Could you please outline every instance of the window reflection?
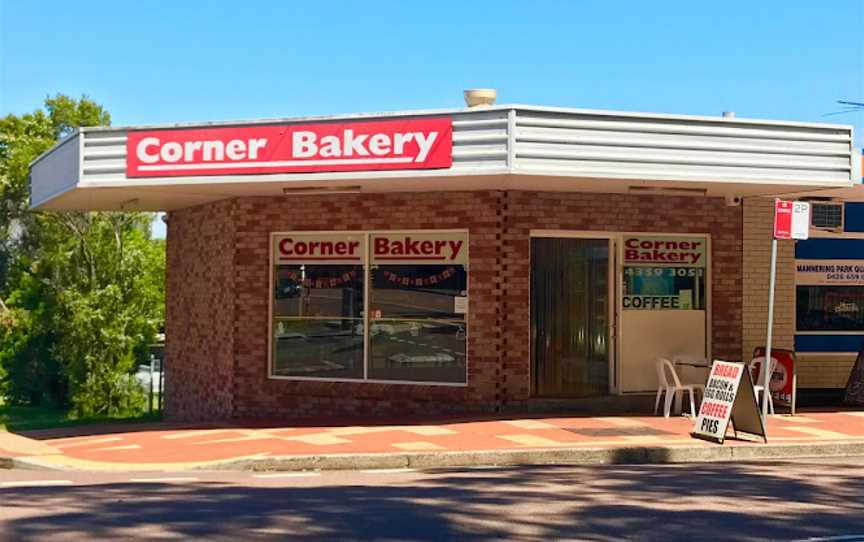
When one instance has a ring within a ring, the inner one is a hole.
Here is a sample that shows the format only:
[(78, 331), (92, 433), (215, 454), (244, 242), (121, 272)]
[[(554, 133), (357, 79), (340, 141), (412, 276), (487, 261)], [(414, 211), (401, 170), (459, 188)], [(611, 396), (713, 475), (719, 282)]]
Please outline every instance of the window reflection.
[(466, 316), (468, 308), (467, 234), (463, 232), (422, 232), (371, 234), (343, 232), (331, 233), (287, 233), (274, 236), (273, 244), (272, 352), (271, 372), (275, 376), (381, 380), (412, 382), (466, 383)]
[(297, 376), (339, 378), (363, 378), (363, 323), (361, 319), (280, 319), (275, 322), (274, 339), (274, 355), (273, 374), (281, 376)]
[(370, 307), (372, 319), (370, 331), (370, 362), (369, 377), (373, 379), (411, 381), (465, 382), (466, 336), (465, 313), (467, 309), (467, 270), (462, 265), (382, 265), (373, 268), (370, 295)]
[(345, 265), (283, 265), (276, 268), (274, 290), (274, 345), (273, 374), (283, 376), (307, 376), (337, 378), (363, 378), (363, 266)]
[(796, 316), (798, 331), (864, 331), (864, 286), (798, 286)]
[(283, 265), (277, 267), (274, 288), (274, 316), (303, 317), (339, 316), (349, 318), (360, 318), (363, 307), (363, 268), (359, 265)]

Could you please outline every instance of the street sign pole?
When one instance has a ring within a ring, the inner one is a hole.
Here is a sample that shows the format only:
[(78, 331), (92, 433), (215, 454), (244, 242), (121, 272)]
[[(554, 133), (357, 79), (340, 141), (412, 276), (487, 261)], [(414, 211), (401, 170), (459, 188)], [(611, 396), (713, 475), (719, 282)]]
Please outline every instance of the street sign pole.
[(776, 275), (776, 269), (777, 251), (778, 243), (777, 238), (772, 236), (771, 253), (771, 259), (769, 277), (768, 308), (768, 315), (765, 354), (762, 368), (763, 378), (762, 416), (766, 431), (766, 440), (767, 438), (767, 420), (769, 400), (771, 372), (770, 370), (771, 364), (773, 331), (774, 303)]
[[(767, 418), (769, 410), (770, 385), (773, 375), (771, 370), (773, 329), (778, 239), (799, 240), (805, 240), (809, 238), (810, 216), (811, 209), (809, 202), (799, 201), (783, 201), (775, 198), (774, 209), (774, 221), (771, 250), (771, 256), (769, 282), (768, 317), (764, 360), (762, 364), (763, 380), (762, 417), (767, 429)], [(794, 399), (792, 409), (794, 413)], [(793, 388), (793, 397), (795, 392)]]

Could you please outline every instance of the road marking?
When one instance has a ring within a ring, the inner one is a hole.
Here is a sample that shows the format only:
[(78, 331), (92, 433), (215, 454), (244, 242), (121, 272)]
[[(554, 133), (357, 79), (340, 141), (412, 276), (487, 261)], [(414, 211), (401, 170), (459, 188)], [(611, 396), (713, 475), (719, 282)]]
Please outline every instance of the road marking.
[(133, 482), (175, 482), (196, 481), (199, 479), (195, 477), (156, 477), (152, 478), (131, 478), (130, 481)]
[(287, 529), (273, 528), (267, 527), (269, 528), (253, 528), (251, 532), (270, 535), (278, 535), (289, 536), (297, 533), (296, 531)]
[(313, 477), (320, 476), (320, 473), (316, 472), (289, 472), (287, 473), (257, 474), (252, 475), (253, 478), (266, 479), (297, 478), (304, 477)]
[(361, 470), (360, 473), (371, 474), (392, 474), (413, 472), (417, 469), (407, 468), (393, 468), (389, 469), (385, 468), (383, 469), (371, 469)]
[(816, 537), (798, 540), (794, 542), (841, 542), (846, 541), (855, 542), (859, 542), (864, 539), (864, 534), (860, 534), (858, 535), (846, 535), (823, 537)]
[(9, 487), (39, 487), (63, 485), (69, 485), (73, 483), (71, 480), (30, 480), (28, 481), (18, 481), (0, 482), (0, 487), (8, 488)]
[(52, 445), (57, 448), (63, 449), (71, 447), (80, 446), (91, 445), (117, 441), (122, 440), (122, 437), (117, 436), (115, 437), (107, 437), (83, 441), (84, 440), (68, 443), (64, 443), (56, 444)]

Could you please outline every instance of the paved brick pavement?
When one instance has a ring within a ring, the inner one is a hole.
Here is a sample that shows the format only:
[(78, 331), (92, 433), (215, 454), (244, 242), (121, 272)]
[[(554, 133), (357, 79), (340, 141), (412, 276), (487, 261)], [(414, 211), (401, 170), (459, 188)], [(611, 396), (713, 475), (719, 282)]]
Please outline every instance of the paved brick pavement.
[[(346, 454), (387, 454), (411, 452), (450, 452), (549, 449), (608, 448), (643, 446), (718, 446), (690, 438), (691, 420), (685, 417), (668, 418), (637, 416), (593, 417), (544, 416), (477, 419), (444, 419), (396, 423), (358, 423), (350, 420), (342, 424), (308, 422), (287, 424), (235, 423), (219, 425), (180, 426), (165, 424), (90, 427), (34, 432), (23, 435), (0, 433), (0, 457), (38, 458), (41, 463), (67, 467), (163, 468), (204, 467), (222, 462), (239, 460)], [(770, 418), (768, 431), (771, 444), (794, 444), (846, 442), (864, 442), (864, 411), (806, 413), (798, 416), (774, 416)], [(751, 441), (728, 439), (726, 446), (761, 446)]]

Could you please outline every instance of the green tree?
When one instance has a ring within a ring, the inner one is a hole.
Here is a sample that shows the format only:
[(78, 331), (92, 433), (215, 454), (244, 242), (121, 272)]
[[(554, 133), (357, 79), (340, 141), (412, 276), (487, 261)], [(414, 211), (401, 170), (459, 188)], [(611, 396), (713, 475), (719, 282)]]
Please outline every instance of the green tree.
[(103, 108), (83, 96), (79, 101), (60, 95), (46, 99), (45, 109), (19, 117), (9, 115), (0, 121), (0, 299), (5, 298), (5, 314), (0, 316), (0, 390), (12, 403), (71, 405), (79, 416), (118, 414), (143, 403), (143, 395), (131, 376), (140, 361), (146, 361), (146, 346), (152, 342), (164, 318), (164, 243), (150, 239), (151, 213), (28, 212), (28, 164), (42, 152), (80, 126), (109, 124), (111, 118)]
[[(110, 125), (110, 115), (99, 105), (83, 96), (78, 100), (60, 94), (45, 99), (44, 108), (19, 116), (10, 114), (0, 119), (0, 297), (9, 292), (4, 289), (16, 252), (27, 240), (27, 233), (34, 232), (33, 222), (37, 220), (36, 214), (27, 213), (29, 202), (29, 164), (60, 139), (69, 135), (78, 127)], [(32, 241), (38, 245), (38, 238)]]

